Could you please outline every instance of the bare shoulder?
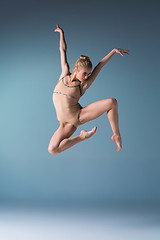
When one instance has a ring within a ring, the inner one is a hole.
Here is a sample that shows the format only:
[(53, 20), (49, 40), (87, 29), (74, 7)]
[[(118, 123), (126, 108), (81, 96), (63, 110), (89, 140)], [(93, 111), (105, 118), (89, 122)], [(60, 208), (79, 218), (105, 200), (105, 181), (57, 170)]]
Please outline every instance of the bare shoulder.
[(65, 71), (67, 72), (62, 72), (59, 78), (59, 80), (66, 76), (71, 74), (70, 71)]

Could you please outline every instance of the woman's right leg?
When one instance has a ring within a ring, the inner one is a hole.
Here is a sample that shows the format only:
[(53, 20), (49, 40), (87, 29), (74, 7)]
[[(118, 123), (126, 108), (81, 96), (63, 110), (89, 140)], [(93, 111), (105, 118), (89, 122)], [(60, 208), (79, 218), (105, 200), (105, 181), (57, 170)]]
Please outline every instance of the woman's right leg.
[(60, 123), (60, 125), (59, 127), (53, 135), (50, 141), (48, 148), (49, 153), (50, 153), (53, 155), (57, 154), (64, 151), (69, 148), (78, 143), (91, 137), (96, 131), (97, 127), (93, 128), (91, 131), (87, 132), (86, 130), (82, 130), (80, 135), (72, 138), (68, 138), (73, 135), (77, 128), (73, 125), (68, 123)]

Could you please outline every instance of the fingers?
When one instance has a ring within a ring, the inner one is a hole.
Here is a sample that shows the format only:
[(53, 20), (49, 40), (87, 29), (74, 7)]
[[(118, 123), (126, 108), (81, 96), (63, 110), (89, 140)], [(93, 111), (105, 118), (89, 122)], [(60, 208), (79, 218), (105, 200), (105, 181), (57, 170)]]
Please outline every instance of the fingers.
[(122, 52), (129, 55), (129, 52), (128, 54), (129, 50), (122, 50)]
[(119, 54), (123, 56), (122, 51), (124, 50), (120, 49), (117, 49), (117, 51)]
[(59, 29), (59, 24), (55, 25), (58, 27), (53, 31), (57, 32)]
[(128, 54), (129, 50), (120, 50), (123, 52), (127, 54)]
[(122, 51), (129, 52), (130, 50), (123, 49), (117, 48), (116, 47), (117, 50)]
[[(125, 53), (126, 54), (129, 55), (128, 51), (129, 53), (129, 50), (119, 49), (118, 48), (118, 53), (120, 53), (123, 57)], [(124, 53), (124, 54), (123, 55), (123, 53)]]
[(129, 53), (129, 50), (123, 50), (123, 53), (127, 54), (128, 55), (129, 55), (128, 51)]
[(57, 28), (53, 31), (58, 32), (62, 32), (60, 31), (64, 32), (63, 31), (59, 26), (59, 24), (57, 24)]

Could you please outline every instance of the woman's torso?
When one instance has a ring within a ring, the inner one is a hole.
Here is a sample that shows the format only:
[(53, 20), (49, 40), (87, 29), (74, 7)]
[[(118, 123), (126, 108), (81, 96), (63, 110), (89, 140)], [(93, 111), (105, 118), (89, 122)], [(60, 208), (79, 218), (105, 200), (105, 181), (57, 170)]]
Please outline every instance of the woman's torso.
[(71, 74), (68, 74), (60, 79), (59, 80), (54, 89), (54, 93), (58, 93), (65, 94), (72, 102), (73, 100), (78, 102), (80, 98), (84, 93), (84, 86), (79, 82), (81, 81), (71, 81), (70, 77), (69, 75)]
[(85, 90), (84, 85), (83, 88), (79, 81), (73, 82), (75, 81), (72, 82), (69, 76), (70, 75), (67, 75), (60, 79), (56, 85), (53, 92), (53, 101), (56, 111), (58, 120), (64, 122), (72, 122), (73, 124), (77, 124), (76, 119), (78, 113), (82, 107), (78, 102), (81, 96), (84, 94)]

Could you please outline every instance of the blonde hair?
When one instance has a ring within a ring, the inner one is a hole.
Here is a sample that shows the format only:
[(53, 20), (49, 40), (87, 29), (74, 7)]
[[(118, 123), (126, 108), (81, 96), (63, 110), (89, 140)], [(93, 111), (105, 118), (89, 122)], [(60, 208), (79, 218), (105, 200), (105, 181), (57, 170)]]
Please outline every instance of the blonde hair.
[(85, 55), (80, 55), (80, 56), (79, 60), (78, 58), (73, 68), (73, 73), (75, 70), (79, 70), (81, 68), (85, 68), (83, 67), (88, 68), (92, 68), (92, 62), (91, 62), (89, 57)]

